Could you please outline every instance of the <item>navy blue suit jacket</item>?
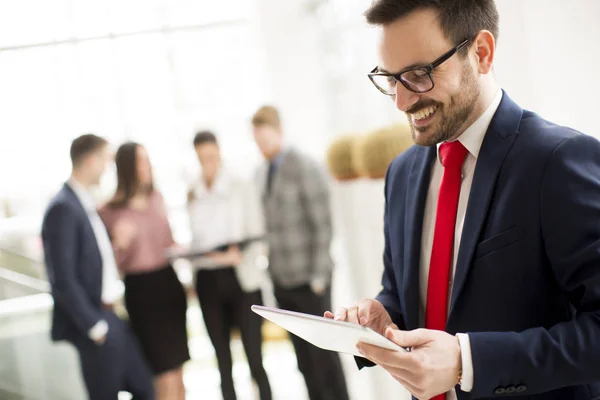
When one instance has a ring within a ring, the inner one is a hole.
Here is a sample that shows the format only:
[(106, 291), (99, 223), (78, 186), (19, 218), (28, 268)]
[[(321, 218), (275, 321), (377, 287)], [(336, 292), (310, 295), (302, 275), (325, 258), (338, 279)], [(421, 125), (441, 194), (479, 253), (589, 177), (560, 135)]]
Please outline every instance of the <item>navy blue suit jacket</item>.
[[(523, 110), (505, 94), (486, 134), (478, 157), (464, 223), (447, 326), (448, 333), (466, 332), (470, 336), (474, 373), (474, 386), (471, 393), (457, 392), (459, 399), (490, 398), (516, 394), (534, 399), (578, 400), (600, 399), (600, 142), (593, 138), (546, 121), (530, 111)], [(432, 164), (436, 155), (436, 147), (413, 146), (394, 160), (386, 176), (385, 240), (383, 288), (378, 297), (399, 327), (409, 330), (419, 328), (419, 263), (424, 209)]]
[(61, 191), (52, 199), (43, 218), (42, 235), (46, 268), (51, 286), (54, 305), (51, 335), (53, 340), (74, 340), (88, 335), (88, 331), (102, 318), (103, 311), (101, 299), (103, 266), (101, 254), (87, 213), (71, 188), (65, 184)]

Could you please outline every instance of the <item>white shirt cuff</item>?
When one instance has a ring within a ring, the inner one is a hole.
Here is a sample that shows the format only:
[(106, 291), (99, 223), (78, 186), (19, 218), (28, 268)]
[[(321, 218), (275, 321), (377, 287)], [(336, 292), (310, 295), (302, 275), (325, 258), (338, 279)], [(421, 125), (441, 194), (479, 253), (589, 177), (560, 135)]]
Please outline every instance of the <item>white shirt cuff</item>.
[(109, 329), (108, 324), (105, 320), (100, 320), (88, 331), (88, 335), (91, 340), (95, 342), (105, 337), (108, 332)]
[(462, 371), (462, 377), (461, 390), (464, 392), (469, 392), (473, 389), (474, 381), (474, 375), (470, 341), (468, 334), (458, 333), (457, 337), (459, 341), (461, 349)]

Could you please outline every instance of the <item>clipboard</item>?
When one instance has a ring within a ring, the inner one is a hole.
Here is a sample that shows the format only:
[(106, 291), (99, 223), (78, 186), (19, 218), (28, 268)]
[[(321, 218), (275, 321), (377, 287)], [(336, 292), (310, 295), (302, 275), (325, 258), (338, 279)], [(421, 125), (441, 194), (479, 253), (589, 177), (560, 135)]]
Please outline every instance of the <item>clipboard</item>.
[(257, 236), (242, 240), (229, 242), (214, 247), (210, 249), (198, 250), (191, 249), (193, 250), (178, 251), (168, 250), (167, 253), (167, 258), (171, 259), (176, 259), (180, 258), (187, 259), (194, 259), (207, 257), (208, 255), (212, 253), (225, 251), (228, 247), (236, 245), (243, 251), (251, 244), (258, 241), (263, 241), (266, 239), (265, 236)]

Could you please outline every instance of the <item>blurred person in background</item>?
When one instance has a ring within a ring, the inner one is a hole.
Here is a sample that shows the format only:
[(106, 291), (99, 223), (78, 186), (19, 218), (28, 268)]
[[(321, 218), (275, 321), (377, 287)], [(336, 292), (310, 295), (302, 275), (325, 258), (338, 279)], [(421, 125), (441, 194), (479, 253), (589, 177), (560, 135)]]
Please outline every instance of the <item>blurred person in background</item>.
[(219, 145), (214, 134), (204, 130), (195, 136), (193, 144), (202, 168), (201, 178), (190, 188), (188, 195), (188, 208), (192, 237), (191, 248), (197, 250), (217, 250), (208, 255), (208, 260), (196, 263), (196, 291), (207, 330), (215, 350), (221, 377), (221, 387), (224, 400), (236, 400), (232, 372), (232, 357), (230, 347), (231, 330), (235, 326), (239, 327), (242, 341), (252, 376), (258, 387), (261, 400), (271, 400), (271, 389), (262, 359), (262, 319), (250, 310), (253, 304), (262, 304), (261, 288), (267, 275), (257, 265), (258, 258), (266, 254), (265, 244), (258, 240), (253, 240), (242, 247), (235, 244), (250, 239), (260, 239), (264, 234), (264, 224), (259, 196), (251, 182), (244, 182), (222, 165)]
[(124, 275), (125, 289), (125, 303), (133, 330), (137, 336), (155, 377), (157, 396), (159, 400), (185, 399), (182, 365), (190, 359), (186, 324), (187, 299), (184, 289), (167, 257), (168, 250), (175, 246), (162, 195), (154, 188), (151, 165), (145, 147), (133, 142), (129, 142), (120, 146), (116, 154), (117, 188), (113, 198), (99, 210), (111, 236), (119, 270)]
[(117, 400), (119, 391), (129, 391), (136, 400), (155, 399), (151, 374), (138, 343), (128, 326), (113, 312), (114, 304), (121, 298), (123, 291), (108, 233), (96, 209), (96, 204), (90, 192), (91, 188), (98, 185), (111, 156), (106, 139), (87, 133), (75, 139), (71, 146), (72, 175), (59, 193), (51, 200), (43, 219), (42, 234), (45, 261), (54, 301), (51, 336), (54, 341), (66, 340), (74, 345), (78, 351), (83, 377), (90, 400)]
[[(254, 139), (267, 162), (257, 173), (258, 184), (262, 191), (269, 249), (269, 272), (274, 285), (275, 298), (281, 308), (320, 316), (331, 307), (331, 284), (333, 264), (330, 254), (332, 234), (328, 183), (323, 170), (313, 160), (293, 149), (284, 148), (279, 112), (271, 106), (262, 106), (252, 118)], [(299, 368), (305, 378), (310, 400), (332, 399), (341, 400), (348, 399), (347, 388), (339, 356), (335, 353), (320, 349), (293, 335), (291, 339), (295, 349)]]

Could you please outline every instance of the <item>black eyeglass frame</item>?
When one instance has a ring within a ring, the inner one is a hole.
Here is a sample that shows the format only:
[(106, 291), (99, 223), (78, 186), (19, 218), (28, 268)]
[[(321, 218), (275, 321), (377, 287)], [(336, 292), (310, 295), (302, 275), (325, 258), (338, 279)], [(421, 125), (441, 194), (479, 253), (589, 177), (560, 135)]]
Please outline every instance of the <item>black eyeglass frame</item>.
[[(405, 88), (414, 93), (425, 93), (431, 91), (436, 86), (432, 76), (433, 71), (443, 63), (449, 59), (458, 52), (470, 42), (474, 40), (478, 35), (472, 37), (465, 40), (438, 58), (428, 65), (422, 66), (412, 67), (395, 74), (394, 73), (380, 72), (379, 73), (377, 65), (368, 75), (369, 79), (378, 90), (385, 95), (390, 96), (396, 96), (392, 93), (389, 93), (382, 88), (375, 82), (374, 77), (377, 76), (392, 77), (397, 81), (401, 83)], [(423, 91), (417, 91), (412, 89), (409, 85), (402, 77), (405, 73), (420, 70), (426, 73), (431, 83), (431, 88)]]

